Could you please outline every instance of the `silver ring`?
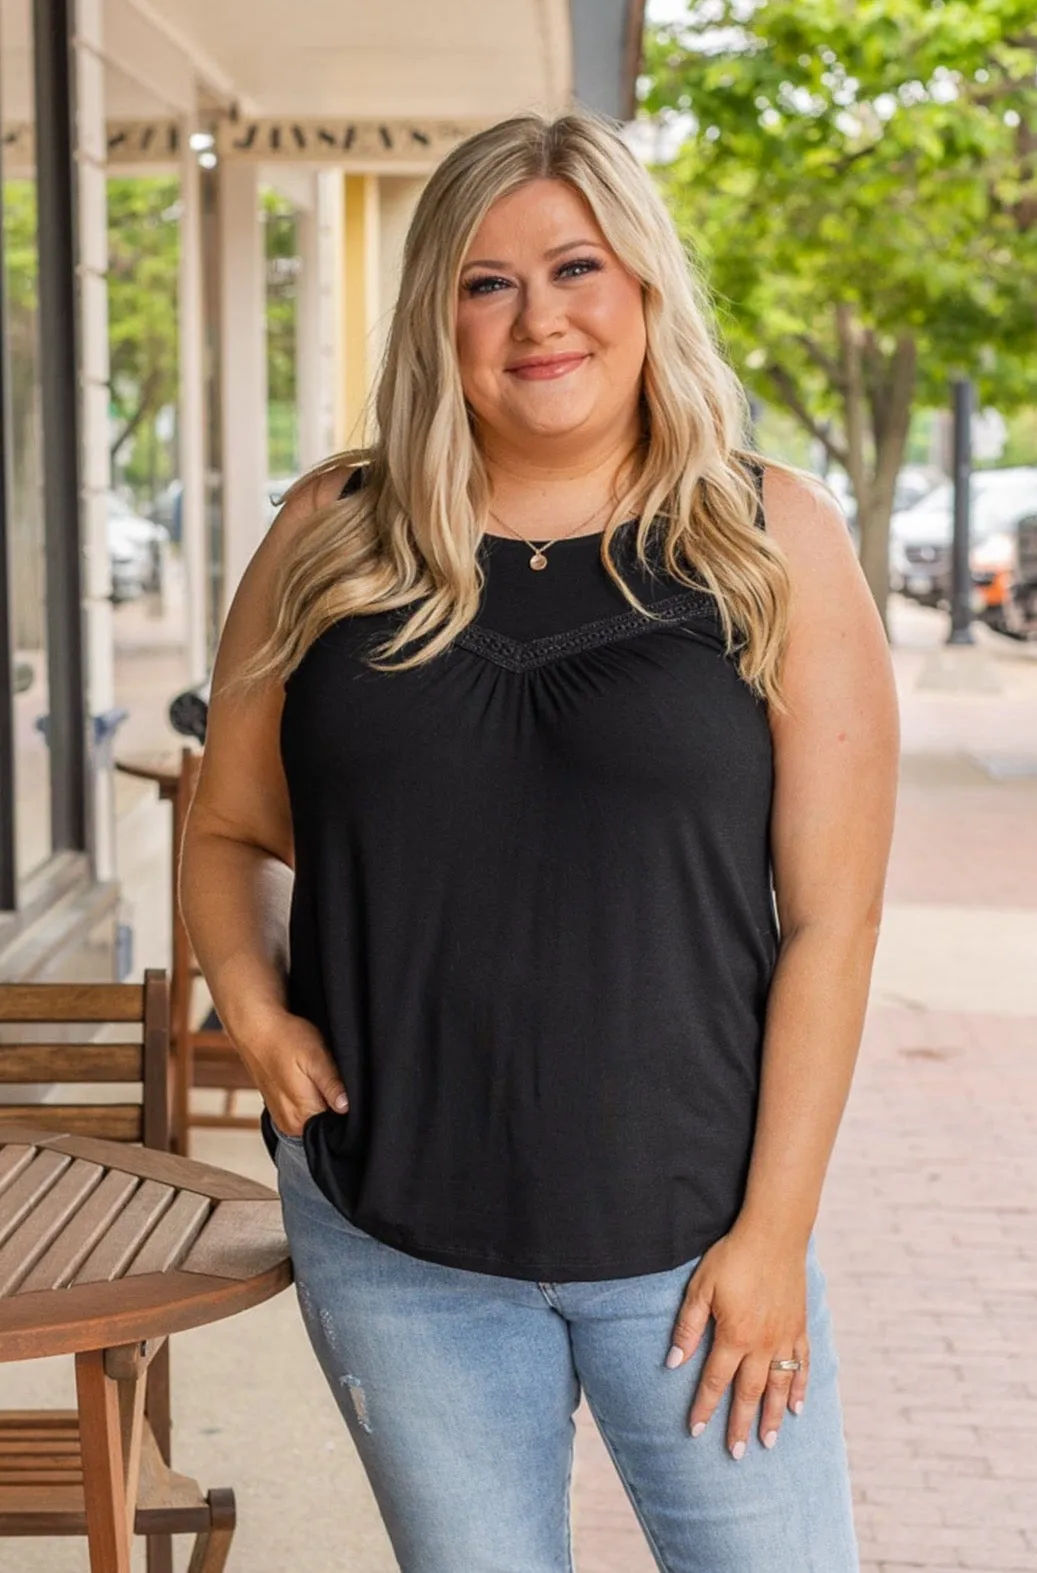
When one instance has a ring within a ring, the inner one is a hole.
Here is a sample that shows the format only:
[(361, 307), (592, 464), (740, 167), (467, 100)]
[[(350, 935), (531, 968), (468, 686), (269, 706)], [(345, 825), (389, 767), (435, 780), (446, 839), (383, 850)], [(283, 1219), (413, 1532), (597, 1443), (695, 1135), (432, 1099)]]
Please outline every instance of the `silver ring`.
[(797, 1359), (779, 1359), (770, 1361), (770, 1367), (773, 1370), (786, 1371), (797, 1371), (802, 1368), (803, 1362)]

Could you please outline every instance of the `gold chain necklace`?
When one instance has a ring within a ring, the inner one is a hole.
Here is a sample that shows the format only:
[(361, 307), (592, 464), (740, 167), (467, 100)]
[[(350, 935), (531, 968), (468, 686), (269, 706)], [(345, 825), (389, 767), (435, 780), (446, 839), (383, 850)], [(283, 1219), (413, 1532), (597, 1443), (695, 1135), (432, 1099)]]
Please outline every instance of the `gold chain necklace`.
[(614, 505), (614, 498), (608, 502), (598, 506), (590, 516), (579, 522), (569, 531), (544, 543), (540, 548), (532, 541), (521, 535), (491, 510), (488, 510), (490, 517), (531, 548), (532, 554), (529, 565), (531, 569), (539, 571), (545, 569), (548, 564), (546, 553), (547, 549), (558, 541), (567, 538), (590, 523), (606, 508)]

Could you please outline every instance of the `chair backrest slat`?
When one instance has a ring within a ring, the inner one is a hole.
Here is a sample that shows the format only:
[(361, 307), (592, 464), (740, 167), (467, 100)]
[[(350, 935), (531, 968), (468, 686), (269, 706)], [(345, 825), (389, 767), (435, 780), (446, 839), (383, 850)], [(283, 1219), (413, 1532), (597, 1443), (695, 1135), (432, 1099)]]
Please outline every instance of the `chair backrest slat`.
[(13, 1120), (22, 1125), (75, 1135), (83, 1135), (110, 1140), (140, 1142), (143, 1134), (143, 1118), (142, 1105), (137, 1103), (123, 1104), (4, 1104), (0, 1105), (0, 1131), (5, 1120)]
[(142, 1082), (144, 1068), (144, 1049), (139, 1043), (42, 1043), (0, 1044), (0, 1084), (38, 1084), (58, 1082)]
[(169, 1088), (170, 1038), (170, 991), (168, 977), (162, 969), (146, 969), (144, 979), (142, 1019), (143, 1039), (142, 1142), (147, 1146), (165, 1151), (171, 1148), (171, 1130)]
[(141, 1101), (110, 1103), (59, 1102), (50, 1094), (47, 1102), (0, 1102), (0, 1123), (10, 1122), (112, 1140), (139, 1142), (162, 1152), (170, 1149), (168, 1089), (169, 1057), (169, 983), (163, 969), (147, 969), (143, 984), (74, 983), (0, 984), (0, 1023), (6, 1028), (135, 1026), (138, 1042), (70, 1041), (35, 1041), (30, 1032), (10, 1034), (21, 1041), (0, 1043), (0, 1085), (30, 1088), (45, 1085), (59, 1095), (63, 1084), (139, 1083)]
[(0, 1023), (60, 1022), (64, 1023), (141, 1022), (144, 1014), (144, 988), (141, 984), (77, 983), (10, 983), (0, 986)]

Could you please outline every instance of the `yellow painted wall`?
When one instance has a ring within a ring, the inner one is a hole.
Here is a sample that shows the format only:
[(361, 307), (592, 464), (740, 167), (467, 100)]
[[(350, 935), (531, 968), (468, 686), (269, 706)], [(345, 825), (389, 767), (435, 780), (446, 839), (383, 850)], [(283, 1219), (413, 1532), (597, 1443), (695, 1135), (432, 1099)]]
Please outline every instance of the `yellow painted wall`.
[(357, 445), (366, 440), (362, 425), (363, 409), (373, 368), (369, 365), (371, 328), (377, 305), (374, 295), (376, 286), (371, 264), (372, 253), (377, 253), (377, 176), (344, 174), (342, 344), (341, 348), (342, 386), (340, 443), (343, 447)]
[(343, 174), (338, 358), (339, 372), (336, 423), (337, 445), (342, 448), (369, 440), (373, 434), (362, 430), (364, 406), (383, 354), (398, 290), (405, 235), (427, 177), (387, 175)]

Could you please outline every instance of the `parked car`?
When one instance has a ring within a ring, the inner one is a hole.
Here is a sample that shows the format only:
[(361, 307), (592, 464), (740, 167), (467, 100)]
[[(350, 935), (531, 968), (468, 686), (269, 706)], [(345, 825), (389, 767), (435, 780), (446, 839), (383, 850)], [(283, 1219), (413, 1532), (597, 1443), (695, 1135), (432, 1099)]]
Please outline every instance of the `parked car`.
[(182, 535), (182, 503), (183, 489), (182, 482), (177, 478), (173, 478), (162, 490), (155, 499), (154, 504), (150, 511), (151, 518), (167, 530), (170, 540), (175, 544), (180, 542)]
[[(971, 487), (971, 563), (974, 611), (995, 627), (1004, 622), (1004, 602), (1014, 570), (1019, 522), (1037, 509), (1037, 467), (1018, 467), (973, 472)], [(954, 490), (952, 481), (945, 481), (911, 509), (893, 514), (890, 538), (890, 587), (923, 605), (936, 606), (950, 604)]]
[(908, 464), (903, 466), (898, 473), (895, 487), (893, 513), (907, 510), (915, 506), (930, 494), (944, 479), (942, 471), (932, 465)]
[(1003, 623), (1005, 631), (1017, 637), (1029, 639), (1037, 638), (1037, 506), (1034, 511), (1019, 522), (1016, 534), (1016, 549), (1014, 566), (1009, 575), (1003, 606)]
[(118, 603), (161, 588), (162, 560), (162, 547), (169, 539), (168, 532), (162, 525), (137, 515), (126, 501), (115, 492), (108, 492), (108, 544), (113, 600)]

